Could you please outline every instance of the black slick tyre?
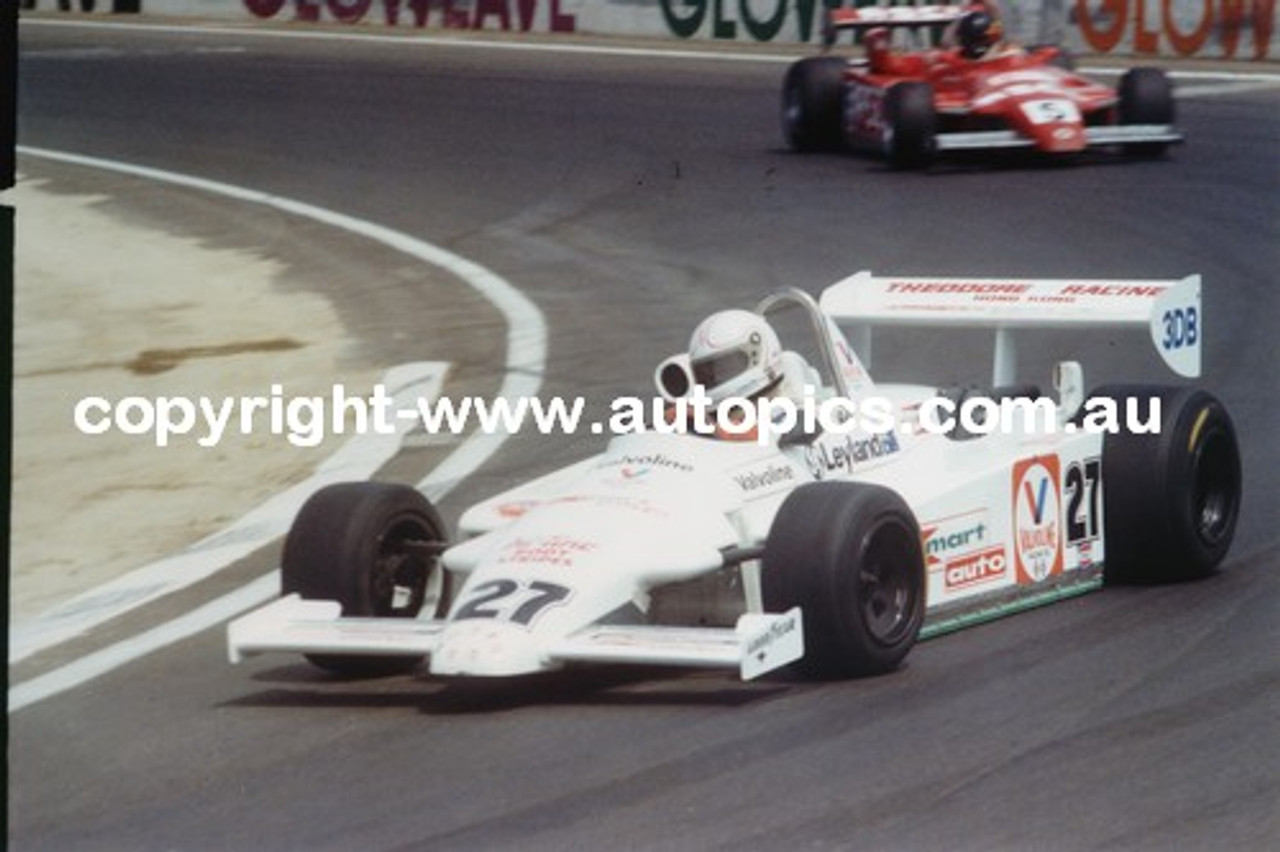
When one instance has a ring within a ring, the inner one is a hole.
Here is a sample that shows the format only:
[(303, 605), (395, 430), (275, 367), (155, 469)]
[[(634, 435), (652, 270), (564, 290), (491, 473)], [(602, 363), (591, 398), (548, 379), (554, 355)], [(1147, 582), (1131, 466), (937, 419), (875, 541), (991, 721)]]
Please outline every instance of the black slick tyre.
[(846, 61), (837, 57), (808, 57), (791, 64), (785, 76), (782, 93), (781, 116), (784, 139), (792, 149), (801, 152), (830, 151), (839, 149), (843, 143), (843, 83)]
[(882, 674), (895, 670), (916, 642), (925, 612), (925, 567), (918, 523), (901, 497), (889, 489), (864, 483), (826, 482), (803, 485), (787, 497), (775, 518), (763, 551), (762, 586), (765, 609), (776, 613), (798, 605), (803, 609), (806, 654), (795, 666), (801, 673), (818, 678), (841, 678)]
[(904, 82), (891, 86), (886, 95), (884, 108), (888, 135), (885, 145), (887, 158), (892, 167), (898, 169), (922, 169), (930, 165), (936, 156), (936, 114), (933, 88), (929, 83)]
[(1227, 554), (1233, 538), (1241, 502), (1242, 476), (1238, 443), (1231, 418), (1219, 400), (1201, 389), (1113, 385), (1099, 390), (1092, 397), (1115, 400), (1124, 423), (1126, 406), (1134, 405), (1137, 423), (1150, 423), (1152, 404), (1160, 405), (1159, 434), (1123, 431), (1103, 436), (1102, 466), (1105, 545), (1104, 569), (1107, 582), (1145, 584), (1196, 579), (1212, 573)]
[[(1124, 73), (1118, 87), (1118, 124), (1123, 125), (1173, 125), (1176, 116), (1175, 103), (1171, 84), (1166, 74), (1162, 70), (1148, 67), (1137, 67)], [(1144, 142), (1125, 145), (1123, 149), (1126, 154), (1135, 157), (1153, 158), (1163, 155), (1168, 147), (1168, 142)]]
[[(314, 493), (301, 508), (286, 538), (282, 558), (282, 594), (299, 594), (302, 598), (339, 601), (344, 617), (416, 618), (421, 613), (434, 616), (442, 612), (447, 594), (447, 575), (438, 558), (445, 541), (445, 527), (434, 507), (421, 493), (408, 486), (383, 483), (357, 482), (330, 485)], [(315, 653), (306, 657), (321, 668), (347, 676), (366, 677), (409, 671), (421, 661), (421, 657), (324, 655)]]

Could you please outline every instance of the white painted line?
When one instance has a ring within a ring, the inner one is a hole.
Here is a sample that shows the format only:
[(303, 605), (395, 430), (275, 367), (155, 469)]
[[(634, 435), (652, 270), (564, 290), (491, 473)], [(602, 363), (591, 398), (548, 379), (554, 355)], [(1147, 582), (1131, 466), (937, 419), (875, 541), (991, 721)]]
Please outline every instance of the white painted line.
[[(201, 540), (177, 554), (160, 559), (74, 597), (28, 621), (13, 624), (10, 633), (9, 662), (14, 663), (156, 599), (204, 579), (285, 534), (298, 511), (309, 496), (330, 483), (367, 479), (395, 455), (413, 423), (397, 421), (395, 433), (382, 434), (372, 431), (352, 436), (309, 477), (266, 500), (229, 526)], [(437, 398), (448, 366), (441, 362), (416, 362), (391, 368), (382, 380), (396, 410), (411, 409), (419, 398)]]
[(1204, 97), (1220, 97), (1226, 95), (1244, 94), (1280, 88), (1280, 77), (1267, 81), (1245, 81), (1208, 84), (1178, 85), (1174, 91), (1175, 97), (1181, 99)]
[[(1214, 70), (1179, 70), (1175, 68), (1166, 68), (1166, 73), (1172, 78), (1190, 80), (1220, 80), (1276, 84), (1280, 82), (1280, 73), (1270, 72)], [(1103, 66), (1083, 66), (1079, 69), (1085, 73), (1120, 76), (1131, 68), (1126, 67)]]
[(279, 580), (276, 572), (264, 576), (232, 593), (217, 599), (183, 616), (131, 638), (102, 649), (61, 667), (10, 688), (8, 694), (8, 712), (12, 713), (98, 677), (145, 655), (198, 633), (212, 625), (229, 619), (246, 609), (262, 603), (279, 594)]
[[(12, 713), (45, 699), (81, 685), (117, 669), (146, 655), (225, 622), (248, 610), (261, 605), (280, 594), (280, 581), (278, 569), (189, 613), (129, 639), (113, 644), (63, 666), (11, 687), (8, 692), (8, 712)], [(438, 500), (442, 498), (463, 478), (458, 475), (448, 477), (432, 486)], [(470, 460), (478, 465), (485, 459), (473, 450)], [(490, 451), (498, 449), (495, 444)]]
[[(126, 163), (21, 146), (20, 154), (116, 172), (196, 189), (242, 201), (260, 204), (356, 233), (456, 275), (495, 306), (503, 315), (508, 327), (504, 378), (498, 394), (512, 398), (535, 395), (541, 386), (546, 357), (546, 323), (539, 309), (509, 282), (481, 266), (441, 248), (389, 228), (303, 203), (240, 187)], [(274, 572), (238, 591), (218, 599), (185, 616), (130, 640), (117, 644), (10, 689), (10, 711), (24, 707), (106, 673), (146, 653), (224, 621), (264, 599), (262, 590), (279, 588)], [(442, 462), (443, 474), (429, 476), (421, 483), (438, 499), (490, 457), (501, 446), (506, 435), (470, 437)], [(352, 472), (337, 460), (329, 471)], [(50, 647), (36, 643), (28, 648)]]

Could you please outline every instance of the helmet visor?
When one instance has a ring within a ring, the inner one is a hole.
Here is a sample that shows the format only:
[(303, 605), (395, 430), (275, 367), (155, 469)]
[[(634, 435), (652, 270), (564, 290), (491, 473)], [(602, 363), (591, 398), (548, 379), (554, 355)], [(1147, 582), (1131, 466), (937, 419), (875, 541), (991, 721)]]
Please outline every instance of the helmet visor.
[(721, 353), (691, 362), (692, 370), (695, 382), (710, 390), (741, 375), (750, 367), (750, 359), (746, 352), (738, 350)]

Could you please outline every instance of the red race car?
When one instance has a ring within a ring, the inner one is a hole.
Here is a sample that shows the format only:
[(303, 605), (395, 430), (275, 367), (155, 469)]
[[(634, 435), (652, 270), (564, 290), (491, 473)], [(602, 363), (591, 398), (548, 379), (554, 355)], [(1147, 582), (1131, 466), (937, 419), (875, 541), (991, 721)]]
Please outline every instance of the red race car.
[[(1117, 89), (1082, 78), (1072, 70), (1068, 56), (1055, 46), (1026, 49), (1005, 44), (997, 11), (988, 4), (959, 6), (879, 7), (830, 10), (823, 39), (829, 49), (840, 30), (862, 31), (866, 58), (850, 59), (826, 54), (798, 60), (787, 71), (782, 94), (782, 122), (787, 143), (797, 151), (850, 149), (882, 153), (895, 168), (924, 168), (940, 154), (965, 150), (1024, 148), (1060, 156), (1099, 146), (1114, 146), (1131, 156), (1155, 157), (1183, 138), (1174, 125), (1175, 108), (1171, 85), (1161, 69), (1135, 67), (1124, 74)], [(939, 47), (896, 51), (890, 44), (893, 33), (906, 30), (919, 40), (921, 29), (946, 27)]]

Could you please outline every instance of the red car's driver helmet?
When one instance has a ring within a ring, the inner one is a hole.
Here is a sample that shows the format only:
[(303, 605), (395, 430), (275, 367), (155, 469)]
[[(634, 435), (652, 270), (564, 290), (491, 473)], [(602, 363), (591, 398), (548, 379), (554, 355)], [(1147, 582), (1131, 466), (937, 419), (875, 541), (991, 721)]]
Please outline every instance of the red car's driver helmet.
[(1003, 40), (1003, 27), (995, 9), (986, 5), (976, 5), (969, 8), (959, 19), (956, 26), (956, 40), (962, 56), (971, 59), (977, 59), (982, 57)]

